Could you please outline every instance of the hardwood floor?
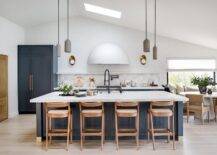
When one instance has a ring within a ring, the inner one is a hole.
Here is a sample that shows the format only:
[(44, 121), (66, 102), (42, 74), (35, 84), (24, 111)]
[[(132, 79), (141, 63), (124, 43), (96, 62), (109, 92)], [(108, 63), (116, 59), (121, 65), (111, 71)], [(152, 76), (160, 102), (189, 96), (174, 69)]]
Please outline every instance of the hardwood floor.
[(61, 154), (68, 155), (125, 155), (155, 155), (159, 154), (164, 155), (201, 155), (208, 154), (212, 155), (217, 153), (217, 123), (211, 122), (210, 124), (200, 125), (199, 121), (194, 122), (191, 118), (189, 124), (184, 124), (184, 132), (185, 134), (182, 142), (176, 142), (176, 151), (172, 150), (172, 143), (169, 144), (161, 142), (156, 142), (156, 151), (152, 151), (152, 143), (148, 143), (147, 141), (141, 141), (139, 150), (136, 150), (135, 142), (125, 141), (120, 141), (120, 150), (117, 151), (115, 143), (112, 141), (106, 142), (102, 152), (99, 148), (100, 142), (96, 141), (92, 142), (86, 142), (83, 151), (80, 151), (79, 141), (72, 144), (70, 144), (69, 151), (62, 149), (50, 149), (47, 151), (44, 150), (44, 144), (35, 144), (35, 115), (21, 115), (14, 118), (5, 121), (0, 123), (0, 155), (63, 155)]

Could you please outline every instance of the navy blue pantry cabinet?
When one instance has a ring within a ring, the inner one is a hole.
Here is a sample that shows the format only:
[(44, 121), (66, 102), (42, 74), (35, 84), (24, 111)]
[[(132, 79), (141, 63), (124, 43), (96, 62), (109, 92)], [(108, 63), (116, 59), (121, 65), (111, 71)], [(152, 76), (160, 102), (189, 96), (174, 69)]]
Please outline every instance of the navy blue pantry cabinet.
[(53, 91), (53, 88), (56, 87), (57, 83), (57, 62), (58, 64), (57, 52), (56, 47), (52, 45), (19, 45), (18, 48), (18, 106), (19, 114), (25, 114), (34, 113), (36, 112), (36, 108), (35, 104), (30, 103), (30, 99), (33, 98), (40, 96)]

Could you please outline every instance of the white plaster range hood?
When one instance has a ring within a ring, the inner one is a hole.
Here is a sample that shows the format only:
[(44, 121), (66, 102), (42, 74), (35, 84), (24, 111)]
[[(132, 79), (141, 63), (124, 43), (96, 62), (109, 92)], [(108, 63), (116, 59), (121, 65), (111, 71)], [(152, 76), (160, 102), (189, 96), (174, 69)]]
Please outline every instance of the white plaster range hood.
[(88, 60), (88, 64), (106, 65), (125, 65), (129, 64), (129, 60), (127, 55), (125, 53), (120, 47), (115, 44), (111, 43), (103, 43), (96, 47), (90, 54)]

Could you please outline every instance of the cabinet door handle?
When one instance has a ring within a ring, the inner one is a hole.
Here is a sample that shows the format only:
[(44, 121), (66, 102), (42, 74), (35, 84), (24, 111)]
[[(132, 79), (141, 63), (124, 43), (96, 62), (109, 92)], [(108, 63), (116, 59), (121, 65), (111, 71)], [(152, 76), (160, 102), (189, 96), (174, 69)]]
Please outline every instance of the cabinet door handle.
[(32, 92), (34, 87), (33, 79), (33, 75), (31, 75), (32, 79), (31, 82), (32, 84), (31, 87)]
[(31, 91), (32, 87), (31, 88), (32, 84), (32, 79), (30, 74), (28, 78), (29, 78), (29, 91)]

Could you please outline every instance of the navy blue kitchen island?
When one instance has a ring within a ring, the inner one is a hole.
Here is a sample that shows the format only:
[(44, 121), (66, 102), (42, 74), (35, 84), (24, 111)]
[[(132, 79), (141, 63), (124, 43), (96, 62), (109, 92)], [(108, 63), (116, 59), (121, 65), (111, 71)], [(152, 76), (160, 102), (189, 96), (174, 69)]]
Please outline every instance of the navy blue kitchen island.
[[(63, 96), (59, 96), (60, 92), (55, 92), (48, 94), (35, 98), (30, 101), (32, 104), (36, 103), (37, 133), (37, 142), (45, 138), (45, 118), (44, 103), (49, 102), (69, 102), (71, 103), (73, 123), (73, 140), (80, 140), (80, 128), (79, 107), (78, 103), (81, 102), (99, 102), (99, 101), (104, 103), (105, 115), (105, 132), (106, 140), (115, 140), (115, 115), (114, 104), (116, 101), (127, 102), (140, 102), (140, 139), (147, 139), (147, 113), (151, 101), (166, 101), (170, 100), (175, 102), (175, 131), (176, 139), (179, 140), (179, 138), (183, 136), (183, 103), (189, 100), (185, 97), (177, 95), (163, 91), (157, 91), (153, 90), (151, 91), (125, 91), (121, 93), (117, 92), (113, 92), (109, 94), (105, 92), (95, 96), (79, 97), (69, 96), (65, 97)], [(134, 123), (134, 119), (127, 118), (120, 121), (120, 126), (128, 128), (133, 127)], [(167, 120), (163, 118), (157, 118), (153, 120), (156, 127), (167, 127)], [(99, 125), (99, 120), (94, 118), (87, 121), (87, 127), (95, 127)], [(67, 124), (65, 120), (55, 120), (53, 123), (55, 127), (63, 127)]]

